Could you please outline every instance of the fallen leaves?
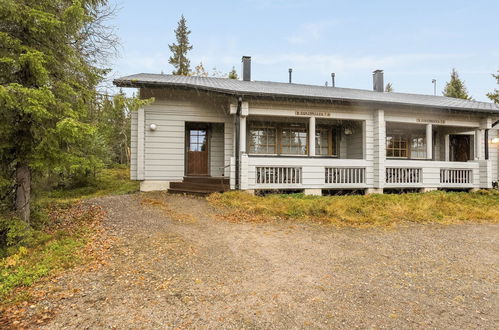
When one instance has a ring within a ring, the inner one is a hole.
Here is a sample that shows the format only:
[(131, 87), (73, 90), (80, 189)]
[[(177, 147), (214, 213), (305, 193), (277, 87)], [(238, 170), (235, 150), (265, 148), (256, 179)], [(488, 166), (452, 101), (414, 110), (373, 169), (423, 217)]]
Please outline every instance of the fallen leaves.
[(148, 205), (153, 206), (158, 208), (168, 217), (174, 220), (185, 223), (195, 223), (197, 220), (192, 214), (184, 213), (176, 211), (174, 207), (172, 207), (168, 204), (164, 198), (159, 199), (148, 197), (142, 197), (140, 201), (140, 205)]
[[(115, 238), (109, 235), (101, 224), (106, 212), (100, 207), (89, 203), (77, 202), (69, 205), (51, 205), (49, 212), (49, 223), (44, 230), (55, 239), (62, 237), (77, 237), (85, 240), (85, 245), (77, 251), (73, 259), (77, 261), (81, 272), (91, 272), (108, 265), (108, 251), (115, 242)], [(25, 328), (36, 327), (46, 324), (57, 312), (58, 306), (54, 305), (51, 309), (47, 306), (41, 308), (40, 303), (46, 301), (49, 297), (55, 301), (69, 298), (80, 293), (80, 289), (75, 288), (67, 292), (59, 292), (57, 288), (58, 280), (57, 275), (68, 265), (64, 264), (50, 272), (48, 276), (36, 281), (34, 285), (26, 287), (17, 287), (0, 305), (0, 328)], [(37, 249), (30, 249), (21, 247), (19, 252), (3, 261), (9, 267), (15, 267), (18, 263), (23, 262), (22, 256), (36, 253)]]

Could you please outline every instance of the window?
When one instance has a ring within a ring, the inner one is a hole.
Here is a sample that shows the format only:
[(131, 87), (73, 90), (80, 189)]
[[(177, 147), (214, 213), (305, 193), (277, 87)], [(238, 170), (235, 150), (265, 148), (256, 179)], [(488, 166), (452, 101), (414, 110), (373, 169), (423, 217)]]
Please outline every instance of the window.
[(203, 130), (191, 129), (189, 135), (189, 151), (206, 151), (206, 130)]
[(411, 158), (418, 159), (422, 159), (426, 158), (426, 138), (424, 137), (420, 137), (414, 136), (412, 137), (411, 138)]
[(255, 124), (250, 126), (249, 133), (249, 153), (262, 154), (276, 154), (276, 128), (270, 125), (259, 125)]
[(386, 139), (386, 156), (389, 157), (393, 157), (404, 158), (408, 157), (408, 140), (407, 136), (399, 135), (393, 135), (391, 136), (387, 136)]
[(299, 124), (293, 124), (281, 128), (281, 153), (284, 154), (307, 155), (307, 129), (305, 125)]
[(426, 138), (419, 135), (401, 134), (391, 134), (386, 137), (386, 157), (401, 158), (422, 159), (426, 158)]
[(331, 127), (316, 127), (316, 137), (315, 141), (316, 145), (316, 155), (328, 156), (337, 156), (336, 149), (337, 151), (336, 144), (336, 130)]

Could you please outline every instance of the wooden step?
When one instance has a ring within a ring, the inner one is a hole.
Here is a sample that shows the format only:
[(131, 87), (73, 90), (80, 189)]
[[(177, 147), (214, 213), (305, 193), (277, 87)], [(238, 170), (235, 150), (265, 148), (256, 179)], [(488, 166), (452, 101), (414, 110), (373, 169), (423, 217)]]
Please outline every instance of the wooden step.
[(214, 193), (213, 191), (204, 191), (196, 189), (194, 190), (190, 189), (176, 188), (171, 188), (167, 190), (169, 193), (178, 194), (187, 194), (192, 195), (205, 196)]
[(229, 178), (221, 177), (201, 177), (187, 176), (183, 178), (183, 182), (203, 183), (212, 184), (224, 184), (228, 185), (229, 183)]
[(229, 187), (228, 185), (218, 183), (218, 184), (203, 183), (191, 182), (171, 182), (170, 184), (170, 188), (173, 189), (182, 189), (197, 190), (204, 191), (219, 192), (226, 191), (230, 188)]

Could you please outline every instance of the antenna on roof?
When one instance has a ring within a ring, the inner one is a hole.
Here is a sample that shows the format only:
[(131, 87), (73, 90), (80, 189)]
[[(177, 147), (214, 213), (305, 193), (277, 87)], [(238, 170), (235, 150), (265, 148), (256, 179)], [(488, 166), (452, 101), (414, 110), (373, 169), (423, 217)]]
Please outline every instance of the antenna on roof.
[(333, 73), (335, 72), (331, 73), (332, 83), (332, 87), (335, 87), (335, 73)]

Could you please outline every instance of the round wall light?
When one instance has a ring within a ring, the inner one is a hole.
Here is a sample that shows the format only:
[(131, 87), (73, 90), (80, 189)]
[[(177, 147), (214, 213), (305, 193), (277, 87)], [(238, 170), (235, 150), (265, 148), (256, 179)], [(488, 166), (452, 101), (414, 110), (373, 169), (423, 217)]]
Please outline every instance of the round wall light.
[(499, 137), (496, 137), (492, 139), (491, 142), (491, 143), (495, 144), (499, 144)]
[(155, 131), (157, 129), (157, 125), (155, 124), (150, 124), (149, 128), (151, 131)]

